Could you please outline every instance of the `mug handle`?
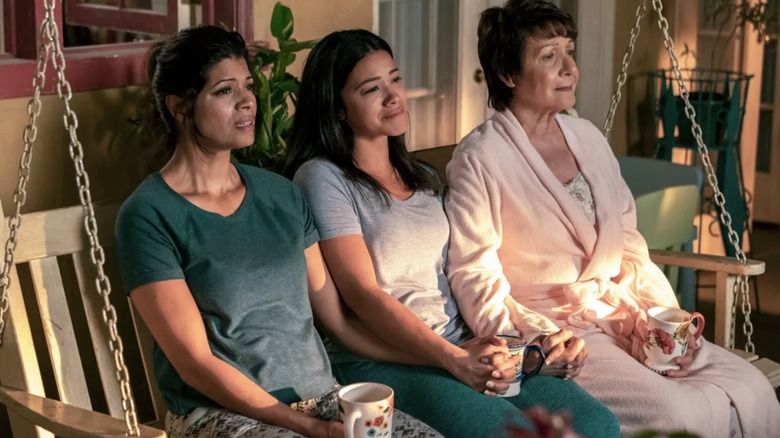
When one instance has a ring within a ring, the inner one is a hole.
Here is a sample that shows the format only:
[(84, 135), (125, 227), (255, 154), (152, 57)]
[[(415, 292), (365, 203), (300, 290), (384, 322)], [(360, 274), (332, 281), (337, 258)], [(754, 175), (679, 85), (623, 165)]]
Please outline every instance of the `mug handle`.
[(698, 340), (702, 333), (705, 325), (705, 321), (703, 315), (698, 312), (691, 312), (691, 321), (698, 320), (698, 323), (695, 325), (696, 329), (694, 333), (694, 339)]
[(347, 415), (344, 420), (344, 426), (345, 430), (346, 438), (354, 438), (354, 430), (356, 421), (362, 417), (360, 410), (356, 410)]
[(545, 359), (545, 355), (541, 345), (537, 344), (528, 344), (525, 348), (523, 354), (523, 363), (525, 363), (526, 357), (530, 351), (537, 351), (540, 357), (539, 361), (536, 366), (533, 370), (527, 373), (521, 372), (519, 377), (520, 377), (521, 382), (528, 378), (532, 377), (538, 374), (544, 364)]

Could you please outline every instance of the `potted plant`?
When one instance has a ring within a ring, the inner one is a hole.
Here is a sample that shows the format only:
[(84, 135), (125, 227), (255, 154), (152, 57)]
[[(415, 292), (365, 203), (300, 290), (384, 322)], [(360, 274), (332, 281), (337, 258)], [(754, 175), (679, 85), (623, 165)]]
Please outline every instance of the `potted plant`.
[[(780, 31), (780, 11), (772, 8), (768, 0), (759, 0), (753, 3), (747, 0), (733, 1), (735, 0), (710, 0), (705, 3), (704, 18), (706, 23), (718, 29), (717, 34), (719, 39), (730, 26), (730, 31), (725, 41), (726, 43), (734, 39), (739, 29), (743, 34), (748, 23), (755, 29), (757, 41), (767, 41), (773, 38), (777, 38)], [(714, 68), (721, 65), (726, 51), (716, 47), (712, 49), (710, 65)], [(720, 52), (720, 57), (717, 64), (714, 63), (716, 52)]]
[(292, 37), (294, 26), (292, 11), (277, 1), (272, 13), (270, 26), (272, 36), (277, 40), (278, 50), (265, 46), (252, 46), (254, 54), (250, 60), (250, 69), (254, 79), (254, 91), (257, 97), (257, 112), (255, 126), (255, 141), (251, 146), (234, 151), (234, 155), (239, 161), (273, 170), (277, 170), (281, 156), (286, 147), (287, 134), (292, 125), (293, 116), (290, 112), (290, 105), (296, 106), (300, 81), (286, 69), (296, 60), (296, 53), (311, 48), (316, 44), (317, 40), (299, 41)]

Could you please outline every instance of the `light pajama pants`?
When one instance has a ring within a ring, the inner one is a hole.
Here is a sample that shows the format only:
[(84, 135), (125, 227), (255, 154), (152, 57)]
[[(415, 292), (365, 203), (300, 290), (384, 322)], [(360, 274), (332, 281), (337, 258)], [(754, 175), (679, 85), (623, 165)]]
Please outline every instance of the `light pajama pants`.
[[(269, 425), (226, 409), (216, 408), (198, 408), (186, 415), (178, 415), (168, 412), (166, 416), (166, 430), (170, 438), (301, 438), (300, 434), (280, 427)], [(291, 404), (292, 408), (313, 417), (325, 420), (335, 420), (339, 419), (337, 395), (338, 387), (323, 396)], [(409, 415), (394, 409), (392, 438), (441, 438), (442, 436), (429, 426)]]
[(612, 338), (602, 333), (583, 335), (589, 353), (580, 375), (574, 380), (605, 405), (618, 417), (623, 435), (630, 435), (642, 430), (651, 429), (663, 432), (688, 431), (708, 438), (729, 437), (732, 399), (735, 405), (743, 438), (760, 438), (780, 436), (780, 405), (767, 379), (753, 365), (722, 348), (703, 340), (691, 366), (689, 376), (682, 378), (671, 378), (659, 375), (645, 367), (617, 345)]

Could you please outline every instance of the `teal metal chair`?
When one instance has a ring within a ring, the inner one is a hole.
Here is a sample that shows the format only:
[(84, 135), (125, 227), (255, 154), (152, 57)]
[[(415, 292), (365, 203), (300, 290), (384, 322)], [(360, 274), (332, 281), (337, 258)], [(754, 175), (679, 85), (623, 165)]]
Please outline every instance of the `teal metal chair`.
[[(634, 197), (637, 211), (637, 228), (647, 242), (650, 249), (691, 251), (693, 241), (697, 234), (694, 222), (698, 210), (702, 179), (701, 171), (696, 167), (680, 165), (665, 160), (637, 157), (622, 157), (618, 159), (623, 177)], [(663, 266), (662, 268), (676, 290), (681, 307), (689, 311), (694, 311), (696, 304), (696, 274), (692, 269)]]
[[(740, 140), (749, 84), (752, 76), (739, 72), (719, 70), (683, 69), (681, 73), (689, 95), (689, 99), (696, 112), (696, 119), (702, 131), (702, 139), (711, 152), (717, 152), (716, 167), (719, 188), (726, 200), (726, 206), (732, 218), (732, 225), (738, 236), (742, 236), (749, 216), (741, 170)], [(694, 153), (698, 147), (691, 131), (691, 122), (686, 116), (679, 88), (671, 69), (649, 72), (648, 91), (654, 118), (654, 130), (657, 147), (656, 158), (671, 161), (673, 148), (680, 147)], [(732, 257), (736, 255), (727, 238), (728, 229), (721, 224), (721, 233), (726, 254)]]

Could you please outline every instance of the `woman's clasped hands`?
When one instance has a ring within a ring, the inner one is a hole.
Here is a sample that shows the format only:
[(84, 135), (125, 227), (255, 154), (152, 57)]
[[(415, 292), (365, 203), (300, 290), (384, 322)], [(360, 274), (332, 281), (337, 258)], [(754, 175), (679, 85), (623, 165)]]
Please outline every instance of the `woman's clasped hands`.
[(539, 373), (541, 374), (569, 379), (574, 379), (580, 372), (587, 356), (587, 352), (584, 340), (574, 335), (574, 332), (570, 329), (563, 329), (554, 333), (538, 337), (537, 340), (542, 347), (545, 354), (545, 364)]
[(519, 360), (519, 357), (510, 357), (506, 341), (496, 336), (486, 336), (484, 337), (475, 337), (459, 345), (463, 354), (459, 355), (455, 360), (452, 366), (448, 367), (448, 371), (459, 380), (472, 388), (489, 396), (503, 395), (515, 380), (515, 368)]

